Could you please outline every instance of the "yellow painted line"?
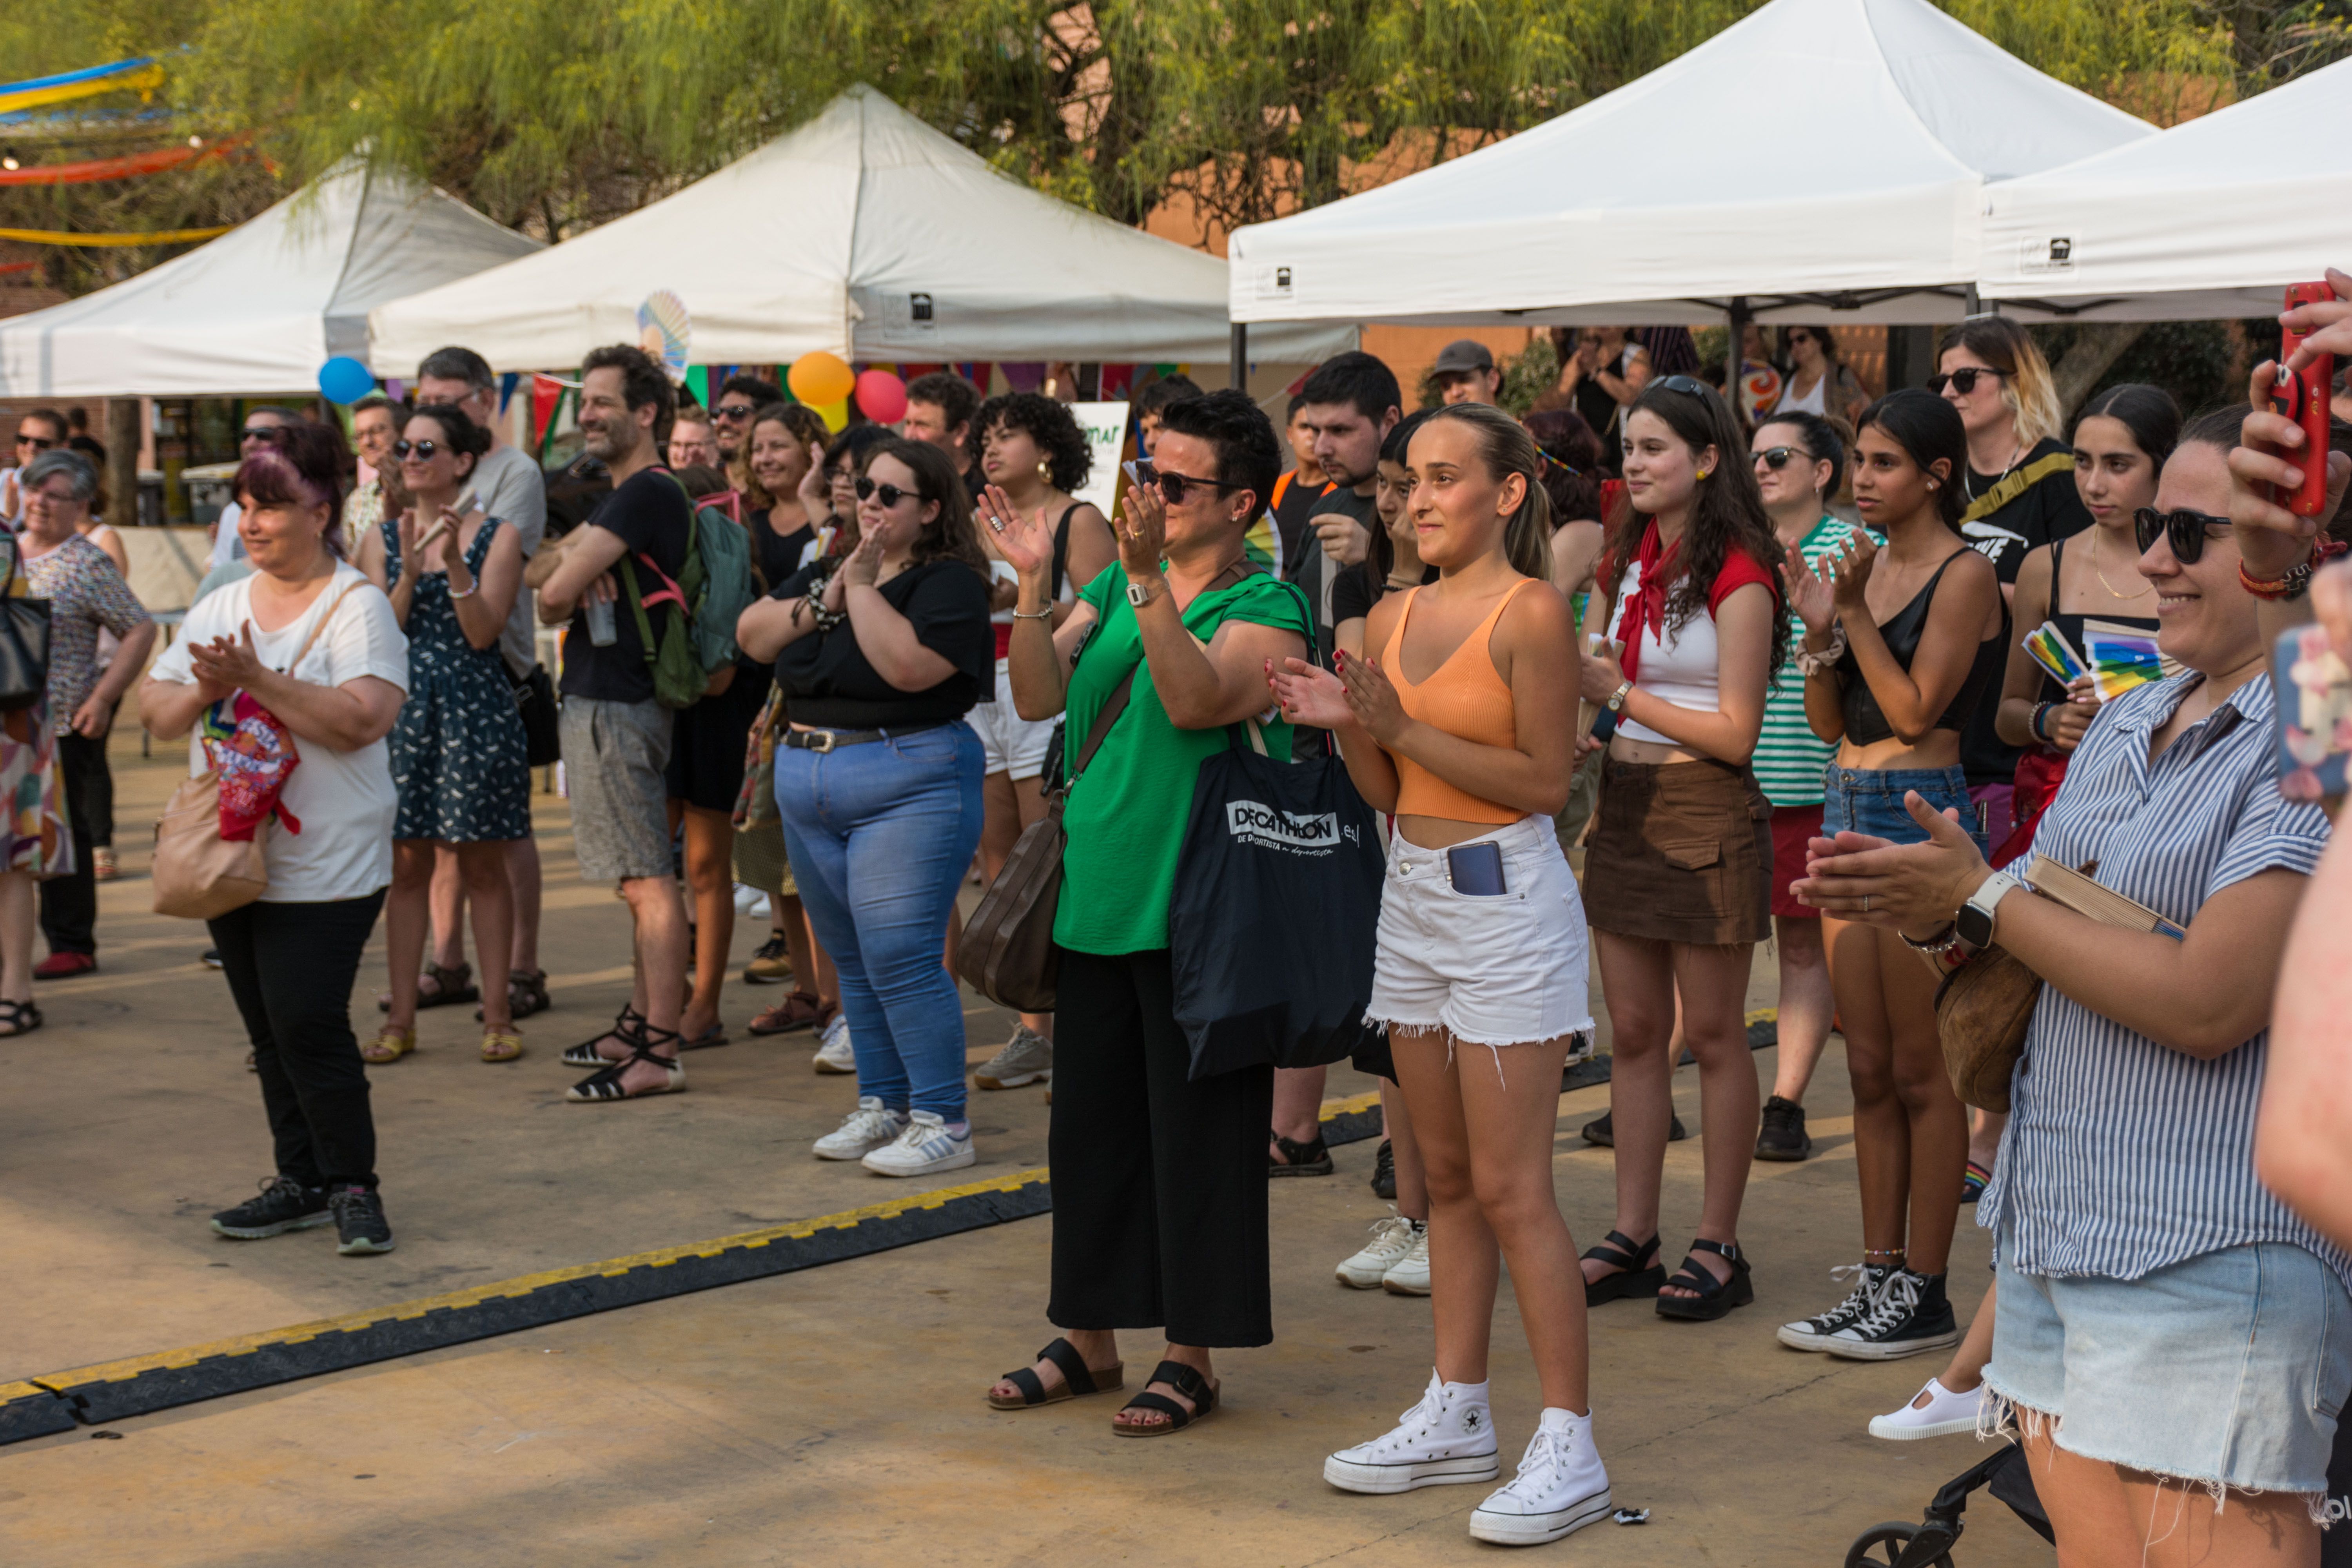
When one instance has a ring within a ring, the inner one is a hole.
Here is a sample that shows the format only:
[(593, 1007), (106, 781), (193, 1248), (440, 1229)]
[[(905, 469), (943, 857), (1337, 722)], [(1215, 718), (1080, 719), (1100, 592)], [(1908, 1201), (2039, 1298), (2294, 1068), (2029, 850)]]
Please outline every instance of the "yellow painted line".
[(1318, 1119), (1328, 1121), (1339, 1116), (1375, 1109), (1381, 1104), (1379, 1091), (1374, 1091), (1345, 1099), (1323, 1101)]
[(1744, 1021), (1747, 1026), (1752, 1026), (1760, 1022), (1777, 1022), (1777, 1008), (1766, 1008), (1748, 1012), (1745, 1016)]
[(711, 1257), (734, 1247), (756, 1247), (924, 1209), (936, 1209), (953, 1198), (995, 1192), (1012, 1192), (1048, 1177), (1042, 1166), (974, 1183), (943, 1188), (843, 1212), (706, 1241), (541, 1272), (333, 1318), (93, 1365), (30, 1380), (26, 1390), (61, 1393), (77, 1386), (129, 1380), (151, 1370), (190, 1367), (210, 1358), (250, 1354), (268, 1346), (304, 1342), (326, 1334), (364, 1328), (380, 1322), (420, 1319), (432, 1310), (466, 1308), (494, 1298), (518, 1297), (548, 1286), (586, 1278), (621, 1276), (639, 1268), (668, 1266), (688, 1257)]
[(0, 1405), (5, 1405), (18, 1399), (37, 1395), (47, 1395), (51, 1391), (36, 1383), (28, 1382), (0, 1383)]

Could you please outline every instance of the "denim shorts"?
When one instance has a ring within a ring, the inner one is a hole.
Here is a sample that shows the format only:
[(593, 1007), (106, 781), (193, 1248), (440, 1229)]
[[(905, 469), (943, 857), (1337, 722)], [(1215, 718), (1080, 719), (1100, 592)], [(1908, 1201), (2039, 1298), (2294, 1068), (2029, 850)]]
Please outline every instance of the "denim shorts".
[(1823, 836), (1832, 837), (1842, 831), (1853, 831), (1903, 844), (1925, 842), (1927, 835), (1911, 817), (1904, 804), (1906, 792), (1916, 791), (1933, 810), (1957, 810), (1959, 822), (1983, 852), (1988, 847), (1961, 769), (1870, 770), (1844, 768), (1832, 763), (1824, 768)]
[(2323, 1497), (2336, 1424), (2352, 1383), (2352, 1296), (2331, 1268), (2305, 1248), (2276, 1241), (2211, 1251), (2134, 1279), (2021, 1274), (2010, 1266), (2014, 1242), (2005, 1234), (2000, 1242), (1993, 1355), (1985, 1380), (2021, 1426), (2054, 1417), (2057, 1446), (2084, 1458), (2210, 1487)]

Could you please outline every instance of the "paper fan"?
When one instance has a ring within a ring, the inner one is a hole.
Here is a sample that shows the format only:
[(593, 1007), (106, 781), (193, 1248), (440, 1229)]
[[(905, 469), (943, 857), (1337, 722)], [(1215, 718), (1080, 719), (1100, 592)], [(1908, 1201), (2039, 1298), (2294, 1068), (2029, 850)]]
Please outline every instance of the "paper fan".
[(650, 355), (660, 362), (673, 383), (682, 380), (687, 371), (691, 329), (687, 307), (674, 292), (665, 289), (651, 293), (636, 310), (640, 331), (640, 346)]

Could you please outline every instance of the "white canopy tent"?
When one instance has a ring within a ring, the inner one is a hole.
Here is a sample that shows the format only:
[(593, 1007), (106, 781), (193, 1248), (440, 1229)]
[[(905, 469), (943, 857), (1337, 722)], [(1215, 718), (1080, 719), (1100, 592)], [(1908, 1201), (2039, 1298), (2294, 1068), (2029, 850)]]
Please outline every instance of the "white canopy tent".
[(2352, 163), (2340, 152), (2352, 136), (2352, 62), (2347, 60), (2146, 139), (2042, 173), (1994, 184), (1988, 191), (1980, 290), (2004, 311), (2025, 319), (2174, 320), (2263, 317), (2279, 311), (2284, 284), (2322, 279), (2328, 266), (2352, 269)]
[(1987, 181), (2038, 172), (2150, 136), (2154, 128), (2028, 67), (1923, 0), (1775, 0), (1664, 67), (1539, 127), (1391, 184), (1298, 215), (1239, 229), (1232, 239), (1231, 317), (1236, 322), (1344, 320), (1432, 324), (1714, 323), (1742, 309), (1759, 318), (1912, 323), (1952, 321), (1963, 313), (1979, 258), (1979, 222)]
[[(865, 360), (1054, 359), (1149, 363), (1226, 359), (1225, 263), (1047, 197), (1000, 174), (974, 154), (862, 84), (845, 92), (812, 121), (668, 198), (530, 258), (383, 307), (372, 318), (379, 351), (398, 357), (449, 341), (465, 342), (501, 366), (569, 367), (595, 344), (637, 341), (636, 308), (654, 290), (674, 290), (692, 317), (691, 356), (698, 363), (783, 363), (817, 350)], [(1311, 362), (1354, 342), (1349, 328), (1294, 328), (1261, 342), (1260, 359)]]
[(541, 248), (540, 243), (503, 227), (447, 195), (394, 174), (372, 172), (355, 157), (228, 234), (131, 279), (78, 300), (0, 322), (0, 396), (220, 395), (313, 388), (324, 361), (340, 353), (358, 357), (385, 375), (412, 374), (417, 356), (383, 358), (371, 354), (366, 323), (369, 310), (406, 292), (457, 279)]

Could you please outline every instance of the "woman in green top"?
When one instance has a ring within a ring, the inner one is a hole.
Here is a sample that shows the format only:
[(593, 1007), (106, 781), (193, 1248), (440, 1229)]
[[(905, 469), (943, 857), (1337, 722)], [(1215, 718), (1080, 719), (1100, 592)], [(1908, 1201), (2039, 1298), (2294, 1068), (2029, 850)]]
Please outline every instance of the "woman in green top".
[[(1229, 391), (1172, 402), (1160, 412), (1154, 486), (1131, 492), (1116, 534), (1120, 559), (1093, 582), (1056, 631), (1050, 597), (1053, 518), (1018, 515), (992, 486), (981, 509), (1000, 552), (1021, 574), (1007, 675), (1022, 719), (1066, 718), (1066, 761), (1075, 777), (1062, 819), (1067, 837), (1055, 936), (1060, 947), (1055, 1089), (1049, 1141), (1055, 1219), (1048, 1319), (1068, 1334), (990, 1390), (991, 1405), (1011, 1410), (1122, 1386), (1115, 1330), (1165, 1325), (1167, 1354), (1113, 1424), (1119, 1436), (1150, 1436), (1178, 1430), (1215, 1406), (1210, 1349), (1271, 1342), (1265, 1138), (1273, 1109), (1270, 1065), (1191, 1081), (1189, 1045), (1175, 1020), (1167, 914), (1199, 764), (1228, 745), (1225, 729), (1267, 710), (1267, 665), (1307, 654), (1313, 623), (1304, 594), (1245, 563), (1245, 542), (1282, 466), (1274, 426), (1246, 395)], [(1096, 720), (1125, 689), (1124, 704), (1082, 773), (1076, 764)], [(1287, 759), (1292, 731), (1276, 715), (1261, 722), (1268, 752)]]

